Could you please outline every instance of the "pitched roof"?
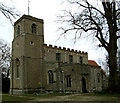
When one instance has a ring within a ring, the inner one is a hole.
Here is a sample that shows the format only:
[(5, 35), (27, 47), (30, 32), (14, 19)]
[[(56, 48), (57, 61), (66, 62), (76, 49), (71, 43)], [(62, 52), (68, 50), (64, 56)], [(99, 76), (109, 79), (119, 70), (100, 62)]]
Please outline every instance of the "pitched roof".
[[(99, 66), (94, 60), (88, 60), (88, 64), (90, 65)], [(101, 71), (105, 74), (107, 73), (101, 68)]]
[(90, 65), (99, 66), (94, 60), (88, 60), (88, 64)]
[(105, 75), (106, 73), (102, 68), (101, 70)]

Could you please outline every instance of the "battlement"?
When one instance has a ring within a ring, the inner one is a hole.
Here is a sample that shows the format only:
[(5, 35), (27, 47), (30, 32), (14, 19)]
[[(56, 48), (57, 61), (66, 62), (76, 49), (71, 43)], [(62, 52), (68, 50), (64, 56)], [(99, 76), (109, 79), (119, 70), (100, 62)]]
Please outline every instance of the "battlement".
[(72, 52), (77, 54), (80, 53), (78, 54), (88, 55), (88, 53), (83, 51), (80, 51), (68, 48), (64, 47), (56, 46), (57, 45), (54, 46), (50, 44), (51, 45), (44, 44), (44, 47), (53, 49), (60, 50), (68, 52)]

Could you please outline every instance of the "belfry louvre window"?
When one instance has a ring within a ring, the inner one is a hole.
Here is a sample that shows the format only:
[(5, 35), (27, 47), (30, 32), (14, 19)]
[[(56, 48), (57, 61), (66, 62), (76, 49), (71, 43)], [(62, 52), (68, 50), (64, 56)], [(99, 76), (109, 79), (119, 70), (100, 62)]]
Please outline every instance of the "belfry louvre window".
[(20, 25), (18, 25), (17, 30), (17, 34), (20, 34)]
[(50, 70), (48, 71), (49, 83), (54, 83), (54, 76), (52, 70)]
[(61, 61), (61, 57), (60, 53), (56, 53), (56, 61), (59, 62)]
[(69, 55), (69, 62), (70, 64), (73, 63), (73, 56), (71, 55)]
[(71, 76), (69, 75), (67, 76), (66, 77), (67, 83), (67, 87), (71, 87)]
[(33, 23), (31, 29), (32, 27), (32, 33), (36, 33), (37, 31), (37, 25)]
[(80, 64), (84, 63), (83, 62), (83, 57), (80, 56), (79, 60), (80, 58)]

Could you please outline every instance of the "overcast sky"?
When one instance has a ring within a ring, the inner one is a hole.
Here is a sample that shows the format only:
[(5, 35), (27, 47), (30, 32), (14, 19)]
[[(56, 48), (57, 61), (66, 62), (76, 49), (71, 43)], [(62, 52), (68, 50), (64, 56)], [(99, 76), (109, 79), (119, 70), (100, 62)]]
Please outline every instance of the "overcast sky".
[[(56, 14), (57, 15), (64, 9), (66, 5), (64, 5), (60, 2), (63, 0), (30, 0), (30, 15), (44, 20), (44, 34), (45, 42), (46, 44), (50, 44), (64, 47), (83, 51), (88, 52), (89, 58), (89, 60), (93, 60), (97, 61), (99, 60), (97, 59), (104, 58), (104, 54), (99, 52), (97, 47), (93, 46), (94, 44), (95, 46), (94, 40), (86, 39), (81, 39), (75, 44), (74, 44), (69, 36), (65, 39), (62, 38), (56, 42), (57, 38), (58, 38), (60, 33), (58, 31), (57, 33), (58, 26), (56, 22), (55, 23), (56, 18)], [(9, 21), (5, 19), (3, 15), (0, 12), (0, 38), (4, 39), (5, 40), (9, 43), (11, 44), (13, 37), (14, 31), (12, 26), (9, 22)], [(9, 6), (11, 5), (16, 7), (19, 12), (21, 12), (22, 15), (25, 14), (27, 15), (28, 13), (28, 0), (0, 0), (0, 1), (6, 3), (4, 4), (9, 4)]]

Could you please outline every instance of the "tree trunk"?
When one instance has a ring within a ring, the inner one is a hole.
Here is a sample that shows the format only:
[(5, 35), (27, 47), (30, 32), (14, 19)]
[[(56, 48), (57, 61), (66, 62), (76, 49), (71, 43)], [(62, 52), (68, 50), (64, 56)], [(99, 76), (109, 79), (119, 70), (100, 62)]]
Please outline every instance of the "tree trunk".
[(108, 62), (110, 72), (109, 81), (108, 86), (109, 84), (109, 90), (112, 92), (116, 92), (117, 90), (118, 85), (117, 87), (118, 83), (117, 85), (118, 80), (117, 82), (118, 77), (117, 79), (118, 75), (117, 74), (117, 60), (116, 56), (117, 52), (117, 40), (115, 39), (115, 35), (114, 37), (109, 38), (112, 39), (109, 41), (111, 41), (109, 45), (109, 49), (108, 54), (109, 57)]
[(109, 80), (109, 84), (108, 82), (109, 86), (109, 90), (112, 92), (116, 92), (118, 89), (118, 81), (117, 66), (117, 24), (116, 13), (116, 9), (115, 2), (111, 2), (113, 3), (103, 3), (103, 4), (105, 11), (107, 21), (109, 30), (109, 38), (108, 51), (107, 49), (108, 53), (108, 62), (110, 73)]

